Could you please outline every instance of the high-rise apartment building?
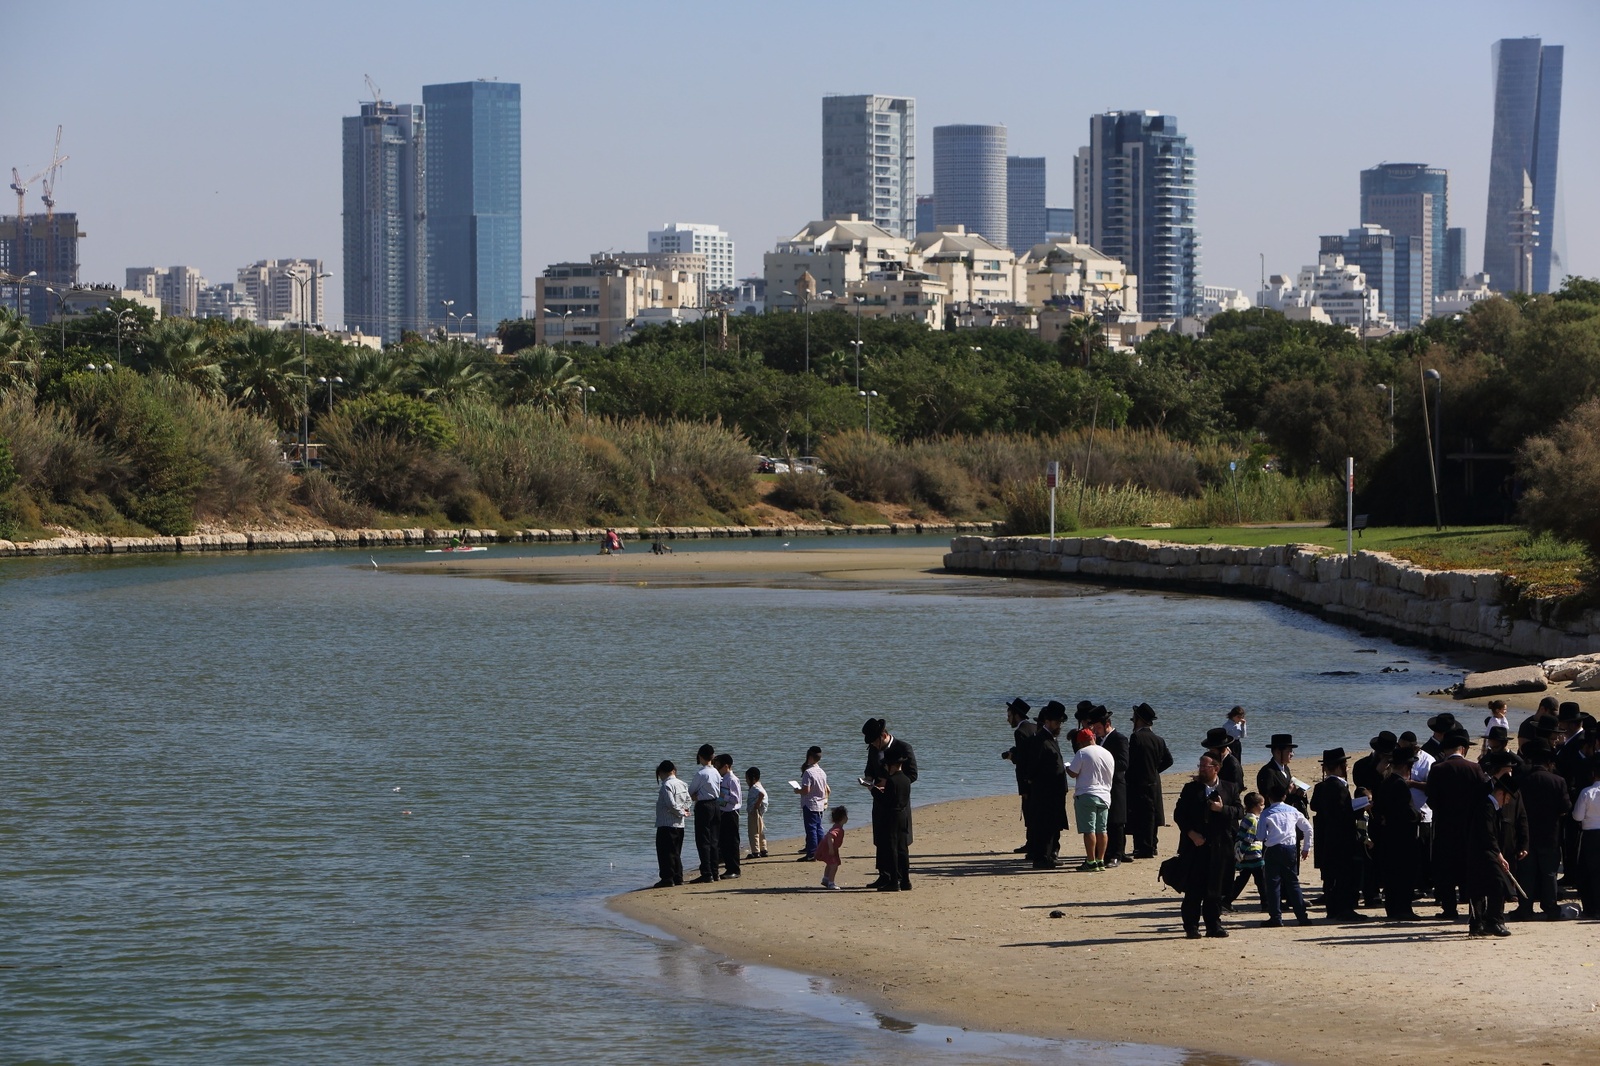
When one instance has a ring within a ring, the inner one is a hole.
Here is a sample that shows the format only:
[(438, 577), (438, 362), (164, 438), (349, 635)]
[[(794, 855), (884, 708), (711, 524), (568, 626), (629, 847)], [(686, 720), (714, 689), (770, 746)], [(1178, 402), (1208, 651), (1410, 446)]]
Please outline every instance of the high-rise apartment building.
[(1171, 319), (1199, 314), (1200, 243), (1194, 220), (1194, 152), (1178, 129), (1175, 117), (1152, 111), (1113, 111), (1090, 118), (1090, 144), (1079, 150), (1074, 166), (1075, 218), (1078, 239), (1123, 262), (1138, 279), (1139, 313), (1144, 320)]
[(1362, 171), (1360, 177), (1360, 222), (1381, 226), (1398, 238), (1420, 237), (1422, 244), (1422, 290), (1418, 295), (1423, 320), (1431, 316), (1433, 296), (1455, 287), (1455, 278), (1450, 276), (1447, 252), (1448, 230), (1448, 171), (1419, 164), (1393, 164), (1385, 163)]
[(384, 343), (398, 342), (404, 330), (424, 330), (430, 322), (428, 305), (426, 187), (426, 138), (423, 106), (377, 101), (361, 104), (360, 115), (343, 118), (343, 273), (346, 328), (381, 337)]
[[(1483, 268), (1497, 289), (1547, 292), (1565, 276), (1562, 221), (1558, 216), (1556, 186), (1564, 47), (1543, 45), (1538, 37), (1499, 40), (1492, 48), (1495, 105), (1486, 220)], [(1521, 277), (1528, 273), (1527, 261), (1531, 259), (1531, 277)]]
[(1451, 227), (1446, 230), (1445, 276), (1449, 283), (1443, 288), (1435, 294), (1460, 289), (1468, 276), (1466, 264), (1466, 230), (1461, 227)]
[(1325, 235), (1320, 238), (1320, 252), (1323, 256), (1336, 254), (1363, 272), (1366, 286), (1379, 292), (1378, 307), (1392, 322), (1395, 327), (1404, 330), (1421, 326), (1431, 311), (1424, 303), (1424, 294), (1432, 287), (1424, 266), (1431, 257), (1422, 236), (1395, 235), (1380, 226), (1368, 223), (1340, 235)]
[(314, 326), (324, 325), (324, 265), (321, 259), (282, 259), (278, 260), (262, 260), (248, 266), (239, 268), (236, 274), (236, 291), (254, 304), (254, 320), (259, 324), (279, 322), (290, 323), (304, 322)]
[(427, 121), (426, 164), (429, 318), (436, 326), (480, 336), (494, 333), (502, 321), (522, 317), (521, 120), (519, 83), (481, 80), (423, 86), (423, 105)]
[(1042, 157), (1013, 157), (1007, 157), (1007, 223), (1009, 246), (1019, 254), (1046, 240), (1047, 227), (1046, 184), (1046, 159)]
[(910, 97), (868, 95), (826, 95), (822, 102), (822, 212), (824, 219), (847, 218), (854, 215), (907, 240), (916, 236), (915, 100)]
[(706, 262), (706, 285), (709, 290), (731, 289), (736, 279), (734, 260), (735, 246), (729, 234), (713, 224), (673, 222), (665, 224), (663, 229), (648, 231), (648, 253), (704, 254)]
[(163, 317), (197, 318), (200, 294), (209, 285), (197, 268), (179, 265), (168, 267), (149, 267), (127, 268), (125, 272), (126, 288), (159, 300)]
[(968, 233), (978, 233), (998, 247), (1008, 247), (1007, 152), (1007, 128), (999, 125), (957, 124), (933, 128), (935, 221), (938, 226), (963, 225)]
[(1046, 240), (1052, 240), (1060, 238), (1076, 237), (1075, 212), (1074, 208), (1068, 207), (1046, 207)]
[(59, 302), (47, 287), (64, 294), (79, 283), (79, 242), (84, 236), (75, 213), (57, 212), (52, 215), (32, 214), (0, 216), (0, 272), (26, 279), (26, 283), (5, 283), (4, 302), (14, 309), (20, 304), (23, 316), (35, 326), (53, 321), (59, 312)]

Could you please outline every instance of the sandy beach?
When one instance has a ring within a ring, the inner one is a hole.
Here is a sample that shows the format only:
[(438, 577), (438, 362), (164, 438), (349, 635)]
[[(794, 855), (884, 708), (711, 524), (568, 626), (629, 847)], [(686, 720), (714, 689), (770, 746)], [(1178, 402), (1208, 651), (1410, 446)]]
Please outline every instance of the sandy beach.
[(517, 579), (557, 581), (612, 581), (673, 585), (732, 582), (778, 584), (802, 581), (888, 583), (938, 581), (960, 584), (989, 583), (993, 580), (946, 573), (942, 570), (945, 545), (847, 549), (696, 550), (692, 543), (679, 543), (671, 554), (653, 555), (648, 546), (635, 546), (620, 554), (544, 555), (512, 555), (519, 549), (509, 546), (482, 553), (430, 556), (388, 567), (411, 573), (445, 573)]
[[(918, 807), (912, 858), (913, 894), (876, 892), (860, 888), (874, 877), (870, 825), (854, 818), (847, 832), (840, 893), (819, 888), (820, 865), (794, 862), (797, 839), (774, 841), (771, 858), (746, 862), (741, 880), (625, 894), (611, 904), (627, 916), (732, 958), (820, 975), (875, 1007), (929, 1022), (1052, 1038), (1139, 1042), (1265, 1059), (1276, 1063), (1401, 1063), (1422, 1056), (1464, 1064), (1590, 1063), (1600, 1040), (1600, 942), (1593, 922), (1516, 923), (1508, 940), (1469, 940), (1464, 923), (1334, 925), (1319, 916), (1309, 927), (1260, 928), (1253, 887), (1245, 891), (1227, 940), (1184, 940), (1177, 894), (1159, 885), (1153, 860), (1094, 874), (1033, 870), (1010, 852), (1023, 838), (1014, 795)], [(769, 825), (800, 821), (787, 796), (775, 795)], [(1063, 837), (1063, 857), (1082, 854), (1079, 837)], [(1163, 829), (1162, 855), (1175, 849), (1176, 829)], [(1184, 778), (1168, 779), (1168, 808)]]

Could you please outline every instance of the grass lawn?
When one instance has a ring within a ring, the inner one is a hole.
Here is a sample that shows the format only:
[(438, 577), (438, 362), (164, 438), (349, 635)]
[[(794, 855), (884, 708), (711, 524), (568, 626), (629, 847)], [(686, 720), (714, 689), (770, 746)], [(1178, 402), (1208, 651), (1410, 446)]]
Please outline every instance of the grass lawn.
[[(1580, 576), (1588, 561), (1582, 547), (1546, 536), (1534, 538), (1515, 525), (1449, 528), (1440, 533), (1431, 527), (1373, 527), (1356, 536), (1356, 550), (1382, 551), (1431, 569), (1493, 569), (1505, 572), (1528, 586), (1528, 593), (1539, 596), (1566, 596), (1578, 593), (1583, 585)], [(1068, 535), (1121, 537), (1182, 543), (1257, 546), (1288, 543), (1315, 543), (1342, 553), (1347, 541), (1343, 527), (1286, 525), (1156, 529), (1141, 527), (1082, 531)]]

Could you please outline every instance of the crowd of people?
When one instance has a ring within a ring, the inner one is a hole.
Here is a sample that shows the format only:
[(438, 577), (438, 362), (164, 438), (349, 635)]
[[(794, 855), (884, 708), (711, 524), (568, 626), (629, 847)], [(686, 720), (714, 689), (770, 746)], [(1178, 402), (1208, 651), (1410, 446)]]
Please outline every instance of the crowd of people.
[[(1315, 785), (1296, 777), (1293, 734), (1273, 734), (1250, 792), (1242, 768), (1248, 713), (1236, 705), (1201, 741), (1196, 772), (1172, 806), (1178, 849), (1159, 866), (1161, 880), (1183, 893), (1180, 915), (1187, 937), (1227, 937), (1224, 919), (1252, 883), (1267, 927), (1283, 926), (1285, 911), (1305, 925), (1315, 904), (1334, 922), (1365, 922), (1375, 908), (1390, 922), (1419, 922), (1418, 902), (1431, 898), (1443, 920), (1467, 919), (1472, 936), (1509, 936), (1508, 919), (1600, 918), (1600, 723), (1573, 704), (1546, 698), (1512, 734), (1504, 701), (1494, 700), (1478, 737), (1450, 711), (1428, 718), (1428, 738), (1382, 730), (1354, 762), (1341, 747), (1322, 751)], [(1013, 742), (1000, 756), (1013, 764), (1027, 839), (1016, 851), (1036, 870), (1062, 867), (1061, 836), (1070, 829), (1068, 793), (1085, 849), (1077, 870), (1091, 874), (1158, 857), (1166, 815), (1162, 776), (1175, 762), (1148, 702), (1132, 708), (1129, 733), (1118, 731), (1106, 706), (1081, 700), (1068, 731), (1066, 705), (1051, 699), (1031, 720), (1032, 706), (1020, 697), (1005, 706)], [(692, 817), (701, 884), (740, 876), (740, 811), (746, 809), (749, 858), (767, 857), (764, 822), (769, 800), (757, 767), (747, 769), (742, 789), (730, 756), (703, 744), (691, 782), (681, 782), (671, 761), (658, 767), (657, 844), (661, 888), (684, 883), (680, 852)], [(883, 891), (910, 891), (911, 787), (918, 777), (915, 753), (875, 717), (862, 726), (868, 756), (859, 782), (870, 790), (877, 877), (868, 887)], [(848, 809), (834, 806), (820, 747), (813, 746), (791, 788), (800, 798), (805, 836), (797, 861), (824, 863), (823, 888), (836, 888)], [(1309, 859), (1320, 877), (1320, 899), (1309, 899), (1300, 870)], [(1580, 904), (1562, 903), (1563, 890), (1576, 891)]]
[[(697, 770), (688, 783), (678, 778), (676, 765), (668, 759), (657, 766), (656, 843), (659, 879), (653, 887), (664, 888), (685, 884), (682, 857), (687, 825), (692, 822), (700, 871), (690, 884), (740, 878), (740, 813), (744, 810), (749, 849), (746, 859), (767, 858), (765, 819), (771, 801), (757, 766), (746, 769), (743, 788), (733, 770), (733, 756), (704, 743), (697, 752)], [(884, 718), (870, 718), (861, 729), (867, 750), (865, 767), (859, 781), (870, 792), (877, 879), (867, 886), (880, 891), (910, 891), (909, 850), (912, 836), (911, 787), (918, 777), (916, 755), (908, 743), (892, 735)], [(789, 784), (800, 799), (805, 840), (796, 861), (823, 863), (822, 888), (841, 889), (836, 879), (849, 811), (844, 805), (830, 807), (832, 792), (822, 763), (822, 747), (809, 747), (797, 780)], [(832, 826), (823, 829), (825, 814)]]

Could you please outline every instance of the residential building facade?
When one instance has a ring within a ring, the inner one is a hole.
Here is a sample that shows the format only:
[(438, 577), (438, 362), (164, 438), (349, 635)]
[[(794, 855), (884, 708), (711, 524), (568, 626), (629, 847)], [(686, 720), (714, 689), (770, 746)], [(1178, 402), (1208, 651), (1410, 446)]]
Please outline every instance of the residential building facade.
[(236, 275), (236, 291), (254, 303), (253, 319), (260, 325), (304, 322), (313, 326), (325, 326), (323, 263), (321, 259), (274, 259), (258, 261), (248, 266), (239, 268)]
[(654, 253), (703, 254), (706, 264), (706, 284), (711, 291), (733, 287), (736, 277), (733, 239), (716, 225), (697, 223), (672, 222), (664, 224), (662, 229), (648, 231), (648, 251)]
[(958, 124), (935, 127), (933, 131), (934, 172), (934, 210), (936, 226), (963, 225), (968, 233), (980, 234), (997, 246), (1008, 248), (1007, 152), (1007, 128), (1000, 125)]
[(426, 165), (429, 311), (434, 324), (480, 337), (494, 334), (500, 322), (522, 316), (521, 117), (519, 84), (489, 80), (423, 86), (423, 104), (427, 118)]
[(1046, 159), (1042, 157), (1027, 157), (1009, 156), (1007, 160), (1007, 222), (1008, 246), (1019, 254), (1047, 239), (1048, 223), (1046, 201)]
[(381, 337), (385, 344), (399, 341), (404, 330), (425, 330), (431, 321), (428, 304), (426, 148), (425, 109), (420, 105), (395, 104), (380, 100), (360, 105), (360, 114), (343, 118), (343, 276), (345, 323), (349, 329)]
[[(1558, 217), (1557, 178), (1564, 47), (1543, 45), (1540, 38), (1502, 39), (1492, 46), (1494, 81), (1494, 114), (1484, 246), (1483, 270), (1498, 288), (1547, 293), (1565, 276), (1562, 220)], [(1522, 269), (1519, 259), (1531, 256), (1531, 272)], [(1529, 274), (1525, 286), (1511, 283), (1521, 274)]]
[(908, 239), (916, 235), (916, 148), (915, 99), (908, 97), (869, 94), (825, 96), (822, 101), (822, 216), (827, 219), (856, 215), (894, 235)]
[(61, 293), (70, 292), (79, 282), (79, 242), (84, 236), (75, 213), (57, 212), (52, 215), (32, 214), (0, 216), (0, 273), (20, 278), (35, 274), (24, 283), (5, 283), (7, 302), (14, 310), (20, 302), (23, 317), (36, 326), (55, 320), (59, 302), (48, 289)]
[(163, 317), (196, 318), (200, 294), (209, 284), (197, 268), (178, 265), (169, 267), (148, 267), (126, 268), (126, 289), (137, 291), (160, 300)]
[(1175, 117), (1152, 111), (1113, 111), (1090, 118), (1090, 143), (1078, 152), (1074, 167), (1075, 221), (1078, 239), (1123, 262), (1139, 279), (1139, 314), (1146, 320), (1173, 320), (1199, 312), (1200, 242), (1194, 220), (1195, 196), (1194, 152), (1178, 129)]
[[(683, 253), (596, 253), (586, 262), (553, 263), (535, 283), (536, 315), (535, 339), (538, 344), (572, 343), (607, 347), (625, 341), (640, 317), (657, 321), (696, 321), (704, 306), (706, 262), (704, 255)], [(675, 314), (651, 316), (651, 311), (671, 311)], [(683, 316), (683, 309), (693, 309), (693, 315)]]
[(763, 257), (767, 310), (799, 311), (806, 305), (801, 284), (802, 275), (810, 276), (816, 296), (828, 298), (848, 292), (850, 285), (864, 280), (870, 273), (903, 271), (908, 268), (913, 242), (853, 215), (842, 218), (812, 221)]

